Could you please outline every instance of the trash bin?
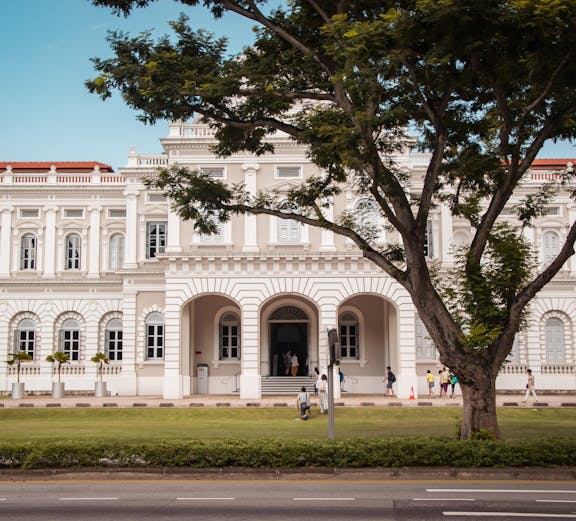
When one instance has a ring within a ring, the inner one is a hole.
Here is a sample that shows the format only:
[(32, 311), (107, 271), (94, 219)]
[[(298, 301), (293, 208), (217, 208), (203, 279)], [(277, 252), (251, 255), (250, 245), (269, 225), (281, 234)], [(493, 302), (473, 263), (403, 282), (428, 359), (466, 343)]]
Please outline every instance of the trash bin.
[(197, 364), (197, 394), (208, 394), (208, 364), (205, 364)]

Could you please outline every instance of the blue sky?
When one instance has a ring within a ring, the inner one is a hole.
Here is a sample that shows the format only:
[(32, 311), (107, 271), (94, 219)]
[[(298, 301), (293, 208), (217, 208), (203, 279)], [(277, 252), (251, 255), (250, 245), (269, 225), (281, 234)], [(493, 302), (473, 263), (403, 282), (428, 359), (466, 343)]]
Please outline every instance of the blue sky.
[[(87, 0), (0, 0), (1, 41), (0, 50), (0, 161), (99, 161), (110, 164), (116, 169), (125, 165), (129, 148), (134, 145), (139, 153), (161, 153), (159, 139), (168, 135), (167, 123), (162, 122), (153, 127), (144, 125), (136, 119), (136, 112), (125, 106), (118, 95), (104, 102), (87, 91), (83, 82), (96, 76), (89, 58), (111, 56), (106, 37), (108, 30), (120, 29), (134, 34), (153, 28), (158, 35), (170, 32), (166, 21), (175, 19), (185, 7), (172, 0), (160, 0), (145, 9), (137, 10), (127, 19), (114, 16), (109, 9), (95, 7)], [(202, 27), (229, 38), (231, 50), (238, 51), (253, 38), (250, 24), (241, 22), (236, 16), (216, 21), (203, 9), (191, 10), (186, 10), (196, 27)], [(576, 157), (574, 144), (548, 144), (539, 157)]]

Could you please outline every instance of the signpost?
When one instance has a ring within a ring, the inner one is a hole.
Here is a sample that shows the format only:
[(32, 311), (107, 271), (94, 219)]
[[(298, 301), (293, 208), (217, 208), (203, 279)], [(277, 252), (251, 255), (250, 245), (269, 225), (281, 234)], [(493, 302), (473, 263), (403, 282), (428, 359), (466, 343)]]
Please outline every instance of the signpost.
[(339, 345), (340, 347), (338, 332), (336, 328), (328, 329), (329, 364), (328, 365), (328, 409), (329, 431), (329, 439), (334, 440), (335, 436), (334, 431), (334, 365), (337, 360), (337, 355), (339, 351)]

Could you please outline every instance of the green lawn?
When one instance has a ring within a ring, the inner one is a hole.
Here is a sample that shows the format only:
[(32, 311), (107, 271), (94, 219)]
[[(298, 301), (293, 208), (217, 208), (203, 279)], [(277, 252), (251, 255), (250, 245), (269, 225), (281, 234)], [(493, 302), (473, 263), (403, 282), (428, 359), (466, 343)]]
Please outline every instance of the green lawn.
[[(200, 409), (127, 408), (121, 409), (0, 409), (0, 440), (97, 440), (131, 442), (158, 440), (217, 439), (325, 439), (328, 432), (328, 418), (317, 414), (308, 422), (298, 421), (296, 410), (291, 408), (257, 408), (235, 409), (212, 408)], [(336, 438), (372, 438), (398, 436), (455, 437), (460, 411), (452, 408), (396, 408), (363, 407), (359, 408), (336, 408)], [(576, 409), (528, 409), (504, 409), (499, 411), (499, 421), (505, 439), (534, 439), (556, 437), (576, 438)]]

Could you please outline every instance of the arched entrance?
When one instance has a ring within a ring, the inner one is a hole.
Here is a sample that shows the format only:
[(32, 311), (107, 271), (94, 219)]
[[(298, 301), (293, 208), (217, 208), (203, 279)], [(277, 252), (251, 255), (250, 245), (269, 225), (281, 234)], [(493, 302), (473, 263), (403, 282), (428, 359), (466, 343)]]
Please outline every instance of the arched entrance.
[(309, 318), (305, 311), (295, 305), (287, 305), (278, 308), (271, 314), (268, 321), (269, 325), (270, 355), (270, 375), (275, 376), (290, 376), (290, 357), (296, 355), (299, 363), (298, 376), (308, 376), (310, 360), (308, 343), (309, 335)]

